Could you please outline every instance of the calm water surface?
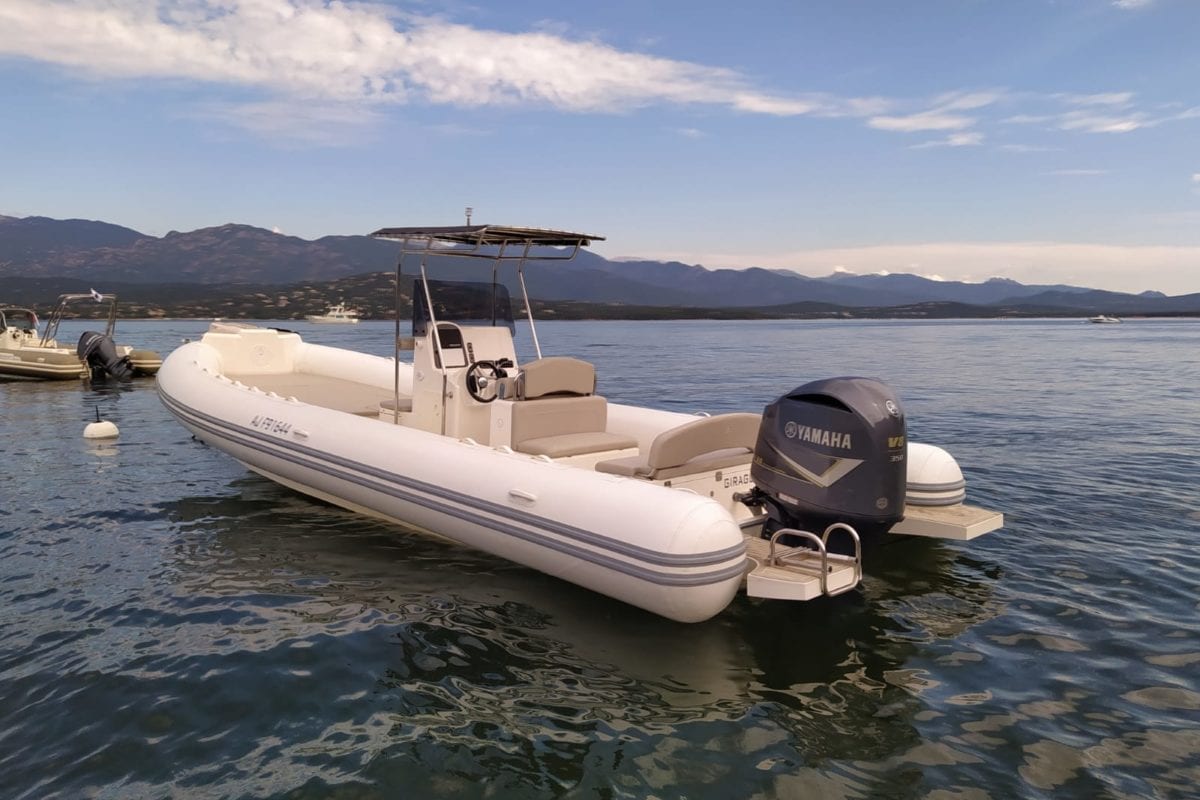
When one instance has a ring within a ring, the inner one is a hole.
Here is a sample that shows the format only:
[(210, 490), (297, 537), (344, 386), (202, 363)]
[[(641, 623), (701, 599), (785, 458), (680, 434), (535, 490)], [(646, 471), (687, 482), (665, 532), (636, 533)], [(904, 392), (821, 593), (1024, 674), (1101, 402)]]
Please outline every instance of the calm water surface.
[[(159, 404), (151, 381), (116, 387), (47, 383), (0, 384), (0, 795), (13, 798), (269, 797), (904, 798), (1196, 797), (1200, 778), (1200, 500), (1200, 323), (1134, 320), (1115, 327), (1064, 321), (981, 322), (801, 322), (550, 323), (538, 327), (546, 354), (576, 354), (594, 362), (609, 400), (691, 411), (755, 410), (808, 379), (853, 374), (883, 377), (905, 403), (911, 438), (947, 447), (965, 468), (970, 501), (1006, 511), (1006, 529), (968, 544), (907, 540), (871, 554), (862, 593), (801, 605), (739, 599), (721, 616), (696, 626), (672, 623), (514, 565), (435, 542), (291, 494), (192, 439)], [(387, 353), (392, 329), (386, 322), (336, 328), (288, 322), (311, 340)], [(122, 322), (120, 339), (166, 353), (207, 326), (201, 322)], [(121, 428), (119, 440), (96, 444), (80, 436), (97, 409)]]

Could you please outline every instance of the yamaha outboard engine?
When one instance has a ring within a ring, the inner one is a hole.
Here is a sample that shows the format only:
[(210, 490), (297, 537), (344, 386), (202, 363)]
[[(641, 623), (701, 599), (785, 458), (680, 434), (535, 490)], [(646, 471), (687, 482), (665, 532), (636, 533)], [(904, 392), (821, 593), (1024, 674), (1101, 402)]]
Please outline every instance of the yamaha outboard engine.
[(92, 331), (83, 333), (77, 346), (77, 353), (89, 366), (92, 378), (101, 378), (108, 374), (121, 381), (131, 380), (134, 369), (128, 357), (118, 355), (115, 344), (109, 336)]
[(769, 538), (779, 528), (795, 528), (820, 535), (831, 523), (842, 522), (853, 526), (860, 535), (873, 536), (886, 531), (904, 516), (906, 483), (905, 418), (897, 398), (890, 388), (878, 380), (858, 377), (841, 377), (812, 382), (796, 388), (766, 407), (757, 440), (751, 475), (757, 488), (748, 501), (767, 507), (762, 537)]

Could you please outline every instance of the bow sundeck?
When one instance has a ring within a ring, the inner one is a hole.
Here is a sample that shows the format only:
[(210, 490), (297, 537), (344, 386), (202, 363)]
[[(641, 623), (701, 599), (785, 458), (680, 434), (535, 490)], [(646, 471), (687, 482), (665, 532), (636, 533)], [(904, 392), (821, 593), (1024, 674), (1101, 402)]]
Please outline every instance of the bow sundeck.
[[(528, 566), (678, 621), (702, 621), (720, 612), (741, 588), (756, 597), (806, 600), (853, 590), (862, 577), (862, 543), (897, 534), (969, 539), (1000, 527), (1003, 515), (964, 505), (965, 483), (955, 460), (939, 448), (907, 442), (900, 403), (886, 385), (865, 378), (839, 378), (807, 384), (773, 401), (763, 412), (698, 416), (608, 402), (601, 392), (592, 363), (542, 351), (523, 276), (527, 261), (569, 260), (598, 236), (540, 229), (477, 225), (440, 228), (387, 228), (372, 235), (402, 242), (396, 275), (396, 350), (390, 358), (309, 343), (291, 331), (214, 321), (201, 340), (183, 345), (167, 358), (157, 378), (163, 404), (197, 437), (282, 485), (364, 514), (387, 519)], [(528, 361), (518, 357), (510, 297), (498, 270), (514, 266), (528, 325)], [(430, 279), (429, 265), (448, 256), (483, 264), (479, 283)], [(412, 332), (401, 335), (402, 266), (415, 258), (420, 266), (412, 284)]]
[[(62, 294), (43, 331), (39, 334), (37, 314), (31, 309), (16, 307), (0, 307), (0, 378), (54, 380), (115, 378), (123, 381), (139, 375), (153, 375), (161, 365), (161, 358), (154, 352), (116, 343), (114, 339), (116, 320), (116, 295), (95, 292), (86, 294)], [(83, 334), (75, 347), (64, 346), (57, 341), (59, 325), (80, 302), (107, 303), (107, 321), (103, 332), (88, 331)]]

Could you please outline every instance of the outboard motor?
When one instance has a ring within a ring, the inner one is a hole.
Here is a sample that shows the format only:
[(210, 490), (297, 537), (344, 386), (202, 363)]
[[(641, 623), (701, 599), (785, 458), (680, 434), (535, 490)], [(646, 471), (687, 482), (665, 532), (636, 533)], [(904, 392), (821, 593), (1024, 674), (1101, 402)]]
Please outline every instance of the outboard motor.
[[(768, 539), (779, 528), (795, 528), (820, 535), (831, 523), (842, 522), (853, 526), (860, 535), (873, 536), (886, 531), (904, 517), (906, 485), (906, 435), (904, 414), (893, 391), (879, 380), (857, 377), (841, 377), (807, 383), (786, 394), (767, 406), (760, 426), (750, 475), (757, 488), (746, 502), (767, 507), (762, 536)], [(784, 543), (801, 545), (802, 541)]]
[(132, 380), (134, 369), (128, 357), (118, 355), (115, 344), (109, 336), (93, 331), (83, 333), (77, 346), (77, 354), (88, 364), (93, 378), (101, 378), (106, 374), (122, 381)]

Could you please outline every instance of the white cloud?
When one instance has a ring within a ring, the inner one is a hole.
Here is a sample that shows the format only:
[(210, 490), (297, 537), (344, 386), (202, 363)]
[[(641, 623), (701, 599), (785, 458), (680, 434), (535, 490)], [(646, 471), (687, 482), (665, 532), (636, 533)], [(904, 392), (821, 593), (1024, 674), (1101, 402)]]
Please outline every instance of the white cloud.
[(1134, 114), (1122, 117), (1095, 115), (1079, 112), (1070, 112), (1060, 117), (1057, 124), (1061, 130), (1079, 130), (1091, 133), (1127, 133), (1152, 124), (1143, 114)]
[(959, 130), (970, 127), (974, 124), (975, 119), (964, 116), (928, 111), (904, 116), (875, 116), (868, 120), (868, 126), (881, 130), (904, 132), (936, 131), (947, 130)]
[[(963, 131), (974, 126), (978, 119), (957, 112), (977, 110), (995, 103), (1004, 97), (1003, 93), (996, 91), (968, 92), (960, 91), (941, 95), (935, 98), (927, 110), (905, 115), (874, 115), (869, 118), (868, 125), (874, 129), (906, 133), (928, 131)], [(917, 147), (960, 146), (980, 143), (983, 134), (960, 133), (941, 140), (925, 143)]]
[(981, 91), (979, 92), (957, 92), (945, 94), (935, 99), (934, 106), (937, 110), (944, 111), (971, 110), (982, 108), (996, 103), (1005, 96), (1003, 92), (995, 91)]
[(1108, 174), (1110, 170), (1096, 169), (1087, 169), (1077, 168), (1075, 169), (1061, 169), (1051, 171), (1046, 174), (1058, 176), (1079, 176), (1083, 177), (1092, 176), (1098, 176)]
[(1004, 276), (1026, 284), (1066, 284), (1128, 292), (1159, 290), (1171, 295), (1197, 292), (1196, 266), (1200, 264), (1200, 246), (1151, 246), (1032, 241), (1028, 242), (943, 242), (818, 249), (788, 252), (642, 252), (644, 258), (702, 264), (710, 268), (755, 266), (789, 269), (808, 275), (823, 276), (840, 267), (840, 271), (863, 275), (880, 271), (915, 272), (948, 280), (974, 281), (978, 275)]
[(984, 138), (982, 133), (976, 132), (965, 132), (951, 135), (946, 141), (947, 145), (953, 147), (972, 146), (981, 144)]
[(1111, 92), (1086, 95), (1061, 94), (1056, 97), (1071, 105), (1082, 106), (1106, 106), (1123, 107), (1127, 106), (1132, 102), (1134, 95), (1130, 92)]
[(1008, 117), (1009, 122), (1044, 124), (1063, 131), (1121, 133), (1200, 115), (1200, 106), (1160, 119), (1135, 110), (1132, 92), (1033, 95), (995, 89), (949, 91), (918, 102), (878, 97), (839, 97), (820, 92), (794, 93), (766, 90), (736, 70), (623, 50), (593, 38), (571, 38), (570, 27), (551, 20), (517, 32), (480, 29), (441, 18), (415, 15), (373, 0), (0, 0), (0, 54), (54, 65), (82, 80), (128, 80), (133, 86), (156, 80), (235, 89), (248, 98), (246, 104), (210, 103), (199, 112), (266, 137), (310, 144), (340, 144), (368, 135), (386, 106), (416, 103), (463, 106), (541, 106), (569, 113), (621, 113), (656, 105), (703, 105), (748, 114), (862, 119), (873, 129), (904, 134), (939, 131), (948, 135), (917, 147), (962, 147), (982, 143), (984, 123), (996, 124), (991, 106), (1052, 103), (1054, 107)]
[(0, 53), (56, 64), (90, 78), (161, 78), (240, 86), (313, 102), (369, 104), (421, 101), (439, 104), (468, 105), (541, 104), (572, 112), (618, 112), (654, 103), (722, 105), (745, 112), (784, 116), (812, 114), (859, 115), (880, 110), (882, 104), (875, 98), (845, 100), (818, 95), (791, 97), (755, 90), (743, 76), (731, 70), (619, 50), (602, 42), (569, 40), (545, 24), (537, 31), (517, 33), (482, 30), (437, 19), (411, 16), (375, 3), (306, 0), (183, 0), (178, 2), (131, 0), (5, 0), (0, 5)]
[[(888, 115), (897, 103), (880, 97), (841, 98), (823, 94), (787, 95), (760, 90), (734, 70), (622, 51), (601, 42), (566, 39), (566, 29), (544, 21), (534, 31), (514, 33), (484, 30), (433, 18), (407, 15), (377, 4), (310, 0), (162, 0), (5, 0), (0, 5), (0, 53), (55, 64), (88, 79), (163, 79), (242, 87), (267, 94), (245, 109), (226, 106), (231, 123), (269, 135), (288, 127), (289, 107), (303, 117), (355, 121), (349, 108), (420, 102), (468, 106), (534, 104), (572, 112), (621, 112), (653, 104), (705, 104), (772, 116), (871, 117), (871, 127), (901, 132), (964, 130), (975, 122), (958, 112), (985, 107), (998, 99), (997, 91), (948, 93), (936, 98), (928, 110), (906, 115)], [(320, 143), (328, 139), (326, 125), (320, 125), (299, 137)], [(320, 103), (333, 107), (325, 113), (314, 110)]]
[(1196, 183), (1200, 183), (1200, 172), (1192, 174), (1191, 178), (1192, 182)]
[(976, 146), (982, 144), (984, 136), (979, 132), (962, 132), (952, 134), (944, 139), (925, 142), (914, 146), (913, 149), (924, 149), (942, 147), (953, 147)]
[(732, 97), (734, 108), (744, 111), (780, 116), (794, 116), (814, 113), (820, 109), (820, 105), (811, 101), (780, 98), (766, 96), (754, 93), (738, 93)]
[(1052, 110), (1042, 113), (1021, 113), (1005, 117), (1002, 123), (1036, 125), (1055, 130), (1090, 133), (1129, 133), (1137, 130), (1156, 127), (1168, 123), (1200, 118), (1200, 107), (1191, 107), (1172, 113), (1167, 112), (1182, 105), (1178, 103), (1168, 103), (1157, 106), (1152, 114), (1133, 107), (1135, 96), (1129, 92), (1112, 92), (1087, 95), (1057, 94), (1026, 98), (1030, 103), (1045, 102), (1066, 106), (1066, 110)]
[(1152, 0), (1113, 0), (1112, 4), (1116, 7), (1125, 10), (1132, 10), (1147, 7), (1154, 1)]
[(1007, 117), (1001, 121), (1007, 124), (1040, 124), (1052, 121), (1055, 117), (1051, 115), (1017, 114)]
[(1065, 131), (1079, 131), (1087, 133), (1127, 133), (1145, 127), (1152, 127), (1160, 123), (1149, 119), (1142, 113), (1133, 113), (1123, 117), (1099, 115), (1081, 111), (1072, 111), (1059, 114), (1033, 115), (1027, 114), (1014, 115), (1003, 120), (1005, 123), (1018, 124), (1046, 125), (1052, 128)]
[[(840, 109), (840, 116), (861, 117), (869, 117), (886, 113), (896, 105), (894, 101), (886, 98), (876, 97), (863, 97), (859, 98), (841, 98), (836, 110)], [(831, 111), (830, 115), (836, 115)]]

